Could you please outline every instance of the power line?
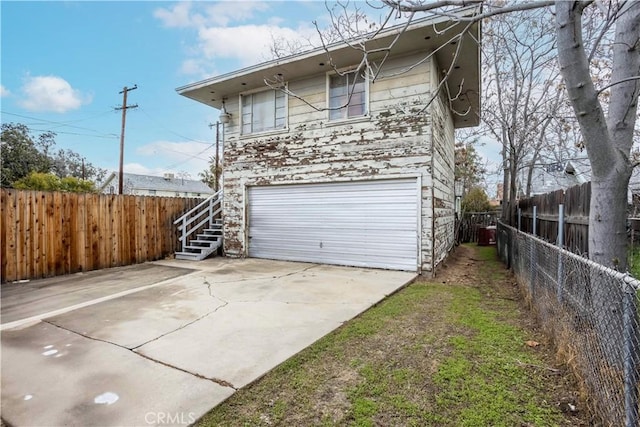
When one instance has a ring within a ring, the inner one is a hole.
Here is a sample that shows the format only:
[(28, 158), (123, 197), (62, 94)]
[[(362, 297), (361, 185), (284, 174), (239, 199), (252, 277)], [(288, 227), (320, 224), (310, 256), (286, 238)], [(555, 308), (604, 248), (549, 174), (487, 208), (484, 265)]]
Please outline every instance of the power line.
[(50, 129), (44, 130), (38, 129), (34, 129), (30, 126), (40, 126), (49, 123), (57, 125), (59, 127), (68, 127), (81, 130), (86, 130), (100, 135), (86, 134), (62, 131), (56, 130), (55, 133), (85, 136), (109, 138), (116, 138), (119, 136), (115, 134), (106, 134), (94, 129), (71, 125), (68, 123), (75, 123), (81, 121), (87, 120), (101, 116), (112, 112), (110, 111), (104, 112), (94, 116), (82, 119), (66, 122), (61, 122), (44, 119), (12, 113), (4, 111), (0, 111), (1, 114), (13, 116), (25, 119), (34, 120), (39, 123), (27, 124), (31, 130), (38, 132), (47, 132), (52, 130)]
[[(201, 151), (193, 155), (182, 153), (180, 153), (184, 155), (190, 157), (190, 159), (183, 160), (170, 165), (166, 166), (166, 169), (170, 169), (187, 162), (191, 159), (195, 158), (201, 160), (207, 160), (200, 157), (198, 157), (206, 151), (213, 147), (213, 143), (207, 147)], [(166, 149), (168, 151), (172, 151), (176, 152), (178, 151)]]
[(140, 107), (140, 111), (141, 111), (151, 120), (157, 125), (162, 128), (168, 132), (186, 140), (203, 144), (209, 145), (211, 143), (204, 141), (198, 140), (185, 136), (165, 127), (162, 123), (157, 121), (149, 115), (147, 111), (145, 109), (141, 108)]
[[(74, 132), (58, 131), (53, 132), (56, 134), (61, 134), (81, 136), (86, 136), (94, 138), (113, 139), (117, 139), (119, 135), (113, 134), (106, 134), (102, 135), (88, 134)], [(43, 133), (45, 132), (49, 132), (51, 130), (40, 129), (36, 129), (32, 127), (29, 127), (30, 132), (31, 131)]]

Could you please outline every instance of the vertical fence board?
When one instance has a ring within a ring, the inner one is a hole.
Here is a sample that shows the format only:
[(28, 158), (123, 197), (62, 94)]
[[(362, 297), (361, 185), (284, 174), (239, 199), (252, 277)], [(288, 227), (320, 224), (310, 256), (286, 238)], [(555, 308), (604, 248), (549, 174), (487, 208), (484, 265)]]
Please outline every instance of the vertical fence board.
[(72, 210), (76, 204), (74, 202), (77, 198), (76, 194), (62, 193), (62, 232), (64, 244), (62, 248), (62, 254), (64, 274), (68, 274), (71, 273), (71, 248), (73, 244), (72, 237), (75, 233), (72, 229), (72, 217), (73, 213)]
[(102, 246), (104, 242), (102, 238), (99, 225), (100, 225), (100, 211), (101, 197), (98, 195), (94, 195), (94, 202), (92, 206), (92, 225), (93, 235), (92, 258), (93, 268), (96, 269), (101, 268), (101, 254)]
[(78, 271), (78, 255), (79, 251), (78, 249), (79, 243), (78, 239), (79, 223), (79, 217), (78, 206), (80, 202), (80, 195), (74, 195), (68, 199), (69, 208), (68, 213), (69, 215), (67, 224), (69, 229), (69, 255), (67, 267), (69, 273)]
[(116, 266), (124, 265), (125, 252), (124, 247), (125, 243), (124, 238), (124, 230), (123, 223), (124, 225), (123, 216), (123, 197), (116, 197), (114, 201), (115, 203), (115, 241), (117, 246), (114, 250), (116, 259)]
[(0, 195), (0, 261), (1, 281), (3, 281), (4, 283), (7, 266), (7, 255), (6, 245), (7, 237), (6, 216), (8, 211), (7, 206), (7, 196), (5, 192), (1, 192)]
[(4, 258), (8, 258), (2, 263), (7, 266), (5, 267), (3, 281), (12, 281), (17, 280), (17, 267), (16, 244), (16, 233), (17, 229), (16, 225), (17, 202), (16, 198), (17, 196), (16, 192), (12, 190), (6, 191), (7, 196), (5, 202), (7, 203), (2, 205), (7, 208), (6, 215), (2, 217), (5, 221), (2, 226), (6, 228), (5, 236), (6, 237)]
[(43, 197), (42, 201), (43, 205), (43, 215), (41, 219), (42, 235), (43, 259), (43, 277), (55, 276), (54, 253), (55, 249), (53, 245), (55, 241), (53, 215), (54, 208), (53, 193), (47, 192), (43, 192)]
[(16, 217), (16, 241), (17, 263), (17, 277), (25, 277), (26, 256), (25, 251), (27, 242), (24, 234), (25, 226), (24, 211), (25, 213), (25, 192), (19, 192), (17, 195), (17, 205), (20, 206), (20, 210), (16, 212), (15, 219)]
[(102, 268), (100, 263), (102, 238), (100, 230), (100, 211), (101, 195), (93, 195), (93, 202), (91, 210), (92, 214), (91, 226), (93, 231), (92, 238), (93, 242), (92, 249), (92, 257), (93, 269)]
[(36, 277), (35, 266), (35, 256), (37, 245), (35, 234), (36, 229), (35, 222), (34, 212), (36, 208), (34, 201), (35, 198), (34, 191), (30, 191), (25, 194), (25, 209), (24, 213), (25, 217), (25, 231), (26, 239), (28, 240), (26, 248), (26, 260), (27, 264), (25, 270), (27, 275), (31, 277)]
[(117, 198), (113, 195), (109, 195), (109, 211), (110, 213), (108, 222), (110, 223), (109, 238), (109, 245), (110, 255), (109, 266), (112, 267), (119, 265), (119, 249), (118, 236), (119, 232), (118, 227), (119, 222), (118, 211), (118, 205)]
[(40, 252), (41, 254), (40, 242), (41, 238), (39, 221), (40, 193), (39, 191), (33, 191), (30, 195), (31, 211), (30, 226), (31, 230), (30, 234), (32, 242), (31, 264), (30, 275), (35, 278), (40, 277), (41, 271)]
[(76, 207), (77, 211), (75, 218), (76, 225), (75, 226), (75, 237), (76, 241), (75, 250), (76, 252), (73, 266), (73, 270), (77, 272), (86, 270), (86, 225), (86, 194), (79, 194)]
[(126, 196), (127, 211), (125, 215), (127, 228), (129, 249), (128, 250), (128, 264), (132, 264), (135, 263), (136, 257), (136, 228), (135, 215), (136, 201), (134, 196)]
[(54, 232), (52, 238), (52, 243), (54, 251), (54, 269), (55, 275), (60, 275), (64, 274), (63, 263), (63, 245), (61, 244), (61, 238), (63, 231), (62, 227), (63, 205), (62, 206), (63, 200), (62, 193), (56, 192), (53, 194), (54, 206), (54, 216), (53, 214)]
[(153, 243), (151, 247), (151, 256), (153, 260), (161, 259), (161, 240), (159, 236), (160, 229), (162, 225), (160, 223), (159, 197), (153, 197), (154, 201), (152, 205), (152, 217), (153, 215), (152, 229)]
[(149, 232), (149, 227), (147, 219), (147, 205), (148, 197), (142, 197), (141, 204), (141, 209), (140, 216), (141, 222), (139, 227), (139, 231), (141, 234), (141, 252), (140, 256), (142, 260), (148, 259)]

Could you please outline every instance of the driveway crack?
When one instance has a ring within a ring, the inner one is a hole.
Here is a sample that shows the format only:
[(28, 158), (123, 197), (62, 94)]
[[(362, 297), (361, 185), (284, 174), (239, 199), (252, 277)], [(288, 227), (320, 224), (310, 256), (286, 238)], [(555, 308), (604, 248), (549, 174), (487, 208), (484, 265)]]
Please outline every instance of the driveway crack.
[(120, 348), (131, 351), (132, 349), (120, 344), (106, 340), (84, 334), (69, 328), (57, 324), (45, 319), (40, 322), (48, 324), (63, 330), (74, 334), (91, 340), (113, 345)]
[(239, 390), (234, 385), (227, 381), (218, 378), (212, 377), (207, 377), (203, 375), (189, 371), (174, 365), (167, 363), (136, 351), (131, 351), (141, 357), (164, 366), (192, 375), (198, 378), (207, 380), (215, 383), (221, 386), (231, 388), (235, 390)]
[(192, 372), (174, 365), (158, 360), (136, 351), (135, 350), (141, 346), (130, 348), (117, 343), (90, 336), (54, 323), (47, 320), (42, 320), (42, 322), (90, 340), (110, 344), (128, 351), (138, 356), (153, 362), (191, 375), (195, 377), (213, 382), (221, 386), (231, 388), (235, 390), (239, 390), (234, 385), (227, 381), (213, 377), (210, 378), (200, 374)]
[(209, 295), (215, 299), (220, 301), (224, 304), (219, 305), (213, 310), (193, 320), (182, 325), (177, 328), (170, 331), (164, 333), (154, 338), (136, 346), (132, 348), (133, 351), (145, 345), (160, 339), (166, 336), (176, 332), (189, 326), (199, 321), (225, 307), (230, 303), (221, 298), (214, 295), (211, 290), (210, 284), (205, 279), (205, 283), (209, 285)]
[(284, 274), (274, 276), (252, 277), (245, 278), (226, 281), (217, 281), (216, 284), (224, 284), (239, 283), (248, 281), (265, 280), (275, 280), (287, 277), (306, 272), (307, 271), (319, 267), (319, 265), (312, 265), (301, 269), (291, 272)]

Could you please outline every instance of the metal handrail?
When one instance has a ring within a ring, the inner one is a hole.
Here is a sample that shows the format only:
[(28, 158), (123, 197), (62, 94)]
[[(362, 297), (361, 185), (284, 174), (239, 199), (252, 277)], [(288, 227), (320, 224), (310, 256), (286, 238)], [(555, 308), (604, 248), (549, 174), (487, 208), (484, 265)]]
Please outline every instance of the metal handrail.
[[(208, 222), (210, 227), (212, 227), (215, 220), (215, 216), (219, 214), (222, 210), (222, 190), (220, 190), (191, 209), (173, 222), (174, 224), (178, 224), (178, 230), (180, 231), (180, 235), (179, 239), (183, 248), (187, 241), (188, 237), (198, 230)], [(195, 226), (191, 226), (187, 231), (188, 226), (192, 224), (196, 221), (200, 221)], [(216, 210), (215, 208), (216, 204), (220, 206)], [(205, 216), (204, 220), (201, 218)]]

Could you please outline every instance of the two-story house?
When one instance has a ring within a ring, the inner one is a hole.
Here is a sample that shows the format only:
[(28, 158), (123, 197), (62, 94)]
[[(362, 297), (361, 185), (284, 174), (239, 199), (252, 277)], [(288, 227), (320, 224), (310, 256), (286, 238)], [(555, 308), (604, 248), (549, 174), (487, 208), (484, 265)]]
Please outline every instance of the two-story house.
[(224, 127), (223, 217), (225, 254), (232, 256), (288, 260), (418, 271), (429, 274), (454, 245), (454, 128), (478, 125), (480, 105), (479, 25), (439, 17), (415, 21), (411, 25), (388, 28), (366, 42), (367, 51), (392, 46), (368, 56), (370, 67), (355, 71), (363, 59), (363, 53), (344, 42), (268, 62), (180, 87), (177, 93), (221, 110)]

